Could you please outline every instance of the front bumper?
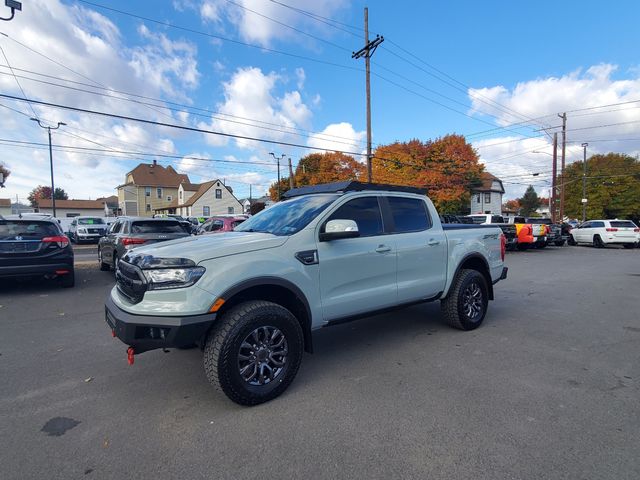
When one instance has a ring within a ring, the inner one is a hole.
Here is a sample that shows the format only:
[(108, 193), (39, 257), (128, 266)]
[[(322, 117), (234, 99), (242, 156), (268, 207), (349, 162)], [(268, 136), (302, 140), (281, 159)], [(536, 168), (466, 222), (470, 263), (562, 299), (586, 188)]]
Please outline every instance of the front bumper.
[(216, 313), (187, 316), (159, 316), (137, 315), (131, 314), (118, 307), (109, 294), (105, 304), (105, 320), (114, 334), (124, 343), (134, 348), (135, 353), (141, 353), (154, 349), (184, 347), (191, 345), (202, 339), (216, 319)]
[(79, 241), (98, 241), (101, 237), (105, 235), (104, 233), (76, 233), (76, 236)]

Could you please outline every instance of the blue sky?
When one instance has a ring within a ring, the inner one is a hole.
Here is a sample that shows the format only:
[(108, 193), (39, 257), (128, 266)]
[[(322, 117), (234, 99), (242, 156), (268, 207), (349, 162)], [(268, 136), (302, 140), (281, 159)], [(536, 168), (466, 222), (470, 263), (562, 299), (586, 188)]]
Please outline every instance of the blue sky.
[[(0, 93), (44, 101), (190, 127), (315, 147), (360, 152), (365, 150), (364, 60), (351, 60), (351, 52), (362, 47), (363, 6), (369, 6), (370, 32), (384, 35), (385, 41), (372, 58), (372, 116), (374, 145), (415, 138), (426, 140), (454, 132), (468, 135), (489, 171), (504, 179), (509, 199), (521, 195), (529, 182), (547, 196), (550, 176), (550, 136), (560, 123), (556, 113), (568, 111), (568, 163), (582, 158), (581, 142), (588, 141), (590, 154), (618, 151), (636, 155), (640, 152), (640, 65), (638, 57), (640, 4), (631, 1), (603, 2), (370, 2), (331, 0), (181, 0), (86, 2), (59, 0), (23, 0), (23, 10), (10, 22), (0, 22)], [(35, 185), (50, 183), (47, 146), (21, 142), (46, 143), (46, 134), (29, 117), (69, 124), (54, 133), (56, 182), (74, 198), (93, 198), (113, 194), (127, 172), (141, 161), (157, 160), (189, 174), (194, 182), (223, 178), (239, 197), (265, 192), (277, 174), (271, 152), (291, 158), (294, 164), (312, 149), (258, 143), (80, 113), (0, 98), (1, 160), (13, 171), (0, 197), (24, 198)]]

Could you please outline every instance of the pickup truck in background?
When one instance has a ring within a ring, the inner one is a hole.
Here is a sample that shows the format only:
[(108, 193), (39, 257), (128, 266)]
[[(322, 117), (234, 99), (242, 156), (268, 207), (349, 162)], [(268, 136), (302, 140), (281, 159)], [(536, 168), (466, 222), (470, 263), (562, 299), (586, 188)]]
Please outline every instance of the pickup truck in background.
[(291, 384), (299, 368), (304, 351), (312, 352), (312, 330), (404, 306), (440, 300), (444, 320), (455, 329), (474, 330), (484, 321), (489, 301), (494, 298), (494, 283), (506, 278), (504, 235), (498, 227), (479, 225), (442, 225), (434, 205), (420, 189), (351, 181), (292, 189), (284, 194), (284, 200), (248, 219), (231, 232), (193, 237), (135, 248), (119, 260), (115, 285), (105, 303), (106, 321), (115, 336), (128, 345), (128, 362), (133, 363), (134, 355), (154, 349), (200, 345), (204, 352), (204, 370), (210, 383), (240, 405), (254, 405), (276, 398)]
[(563, 246), (565, 242), (568, 238), (568, 236), (563, 235), (563, 227), (559, 224), (554, 224), (550, 218), (527, 218), (525, 222), (535, 225), (544, 225), (548, 228), (546, 236), (546, 245), (554, 244), (556, 246)]
[(515, 250), (518, 246), (518, 233), (515, 225), (507, 223), (502, 215), (488, 214), (473, 214), (465, 217), (469, 219), (475, 224), (478, 224), (496, 226), (500, 228), (505, 236), (506, 240), (507, 250)]
[(509, 218), (509, 223), (513, 224), (516, 226), (518, 238), (518, 250), (525, 250), (529, 248), (542, 248), (546, 247), (546, 240), (547, 228), (543, 225), (535, 225), (526, 222), (524, 217), (517, 216), (515, 217)]

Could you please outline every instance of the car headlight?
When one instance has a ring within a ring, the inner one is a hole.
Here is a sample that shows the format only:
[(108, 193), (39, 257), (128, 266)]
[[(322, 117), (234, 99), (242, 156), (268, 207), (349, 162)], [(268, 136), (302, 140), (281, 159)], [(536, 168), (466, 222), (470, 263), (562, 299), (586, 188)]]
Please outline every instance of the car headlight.
[(148, 286), (149, 290), (156, 290), (180, 288), (185, 288), (193, 285), (201, 278), (205, 271), (205, 267), (192, 267), (190, 268), (171, 268), (159, 269), (143, 270), (143, 273), (148, 282)]

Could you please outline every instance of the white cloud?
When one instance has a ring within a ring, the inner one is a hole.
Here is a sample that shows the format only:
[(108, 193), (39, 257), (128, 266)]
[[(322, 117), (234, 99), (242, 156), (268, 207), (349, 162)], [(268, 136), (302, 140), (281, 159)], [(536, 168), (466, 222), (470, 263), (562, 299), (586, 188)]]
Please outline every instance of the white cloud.
[[(567, 112), (567, 164), (583, 159), (580, 143), (589, 142), (588, 155), (613, 151), (636, 155), (640, 150), (640, 140), (623, 140), (627, 138), (639, 138), (640, 113), (640, 73), (631, 70), (627, 79), (616, 79), (612, 78), (618, 67), (610, 64), (593, 65), (585, 71), (577, 71), (558, 77), (540, 78), (519, 83), (511, 90), (501, 85), (468, 91), (472, 106), (471, 113), (496, 115), (500, 125), (505, 126), (523, 120), (486, 103), (494, 101), (529, 118), (535, 118), (548, 127), (556, 127), (562, 123), (557, 113)], [(477, 141), (471, 140), (492, 173), (514, 183), (530, 183), (544, 185), (536, 189), (547, 197), (550, 181), (551, 159), (549, 155), (532, 153), (533, 149), (551, 153), (551, 139), (543, 133), (527, 133), (531, 135), (540, 135), (540, 138), (530, 139), (514, 137), (510, 131), (508, 136)], [(508, 199), (521, 196), (527, 185), (505, 184)], [(538, 171), (544, 171), (546, 175), (531, 176)], [(549, 132), (559, 132), (559, 128), (550, 128)], [(542, 125), (536, 125), (532, 128), (540, 129)], [(597, 108), (605, 105), (613, 105), (603, 108)]]
[(300, 67), (295, 69), (295, 73), (297, 78), (297, 86), (300, 91), (304, 88), (304, 84), (306, 79), (306, 74), (303, 68)]
[[(282, 141), (286, 139), (293, 139), (289, 129), (307, 126), (312, 114), (308, 107), (304, 104), (298, 91), (285, 92), (281, 98), (275, 91), (281, 77), (273, 72), (265, 74), (258, 67), (239, 68), (229, 81), (223, 84), (225, 101), (216, 108), (221, 115), (215, 115), (210, 124), (201, 123), (199, 127), (229, 134)], [(228, 144), (228, 138), (223, 136), (205, 135), (206, 141), (214, 147)], [(256, 142), (242, 139), (235, 139), (236, 145), (241, 148), (260, 148)]]
[[(258, 3), (252, 0), (236, 0), (237, 5), (223, 0), (206, 0), (201, 4), (200, 11), (203, 21), (219, 24), (226, 18), (238, 31), (244, 40), (266, 46), (270, 45), (274, 39), (288, 39), (293, 38), (310, 44), (314, 41), (282, 25), (288, 25), (307, 32), (315, 31), (329, 33), (331, 29), (314, 20), (291, 9), (281, 6), (274, 2), (262, 2)], [(287, 5), (295, 8), (310, 9), (317, 15), (329, 17), (335, 17), (337, 12), (350, 4), (343, 0), (315, 0), (311, 9), (307, 0), (287, 0)], [(276, 19), (280, 24), (273, 21), (266, 17)]]
[(338, 151), (349, 151), (360, 152), (364, 146), (362, 142), (366, 141), (366, 131), (357, 132), (350, 123), (344, 122), (329, 125), (321, 132), (313, 135), (308, 139), (307, 143), (310, 147), (328, 149)]

